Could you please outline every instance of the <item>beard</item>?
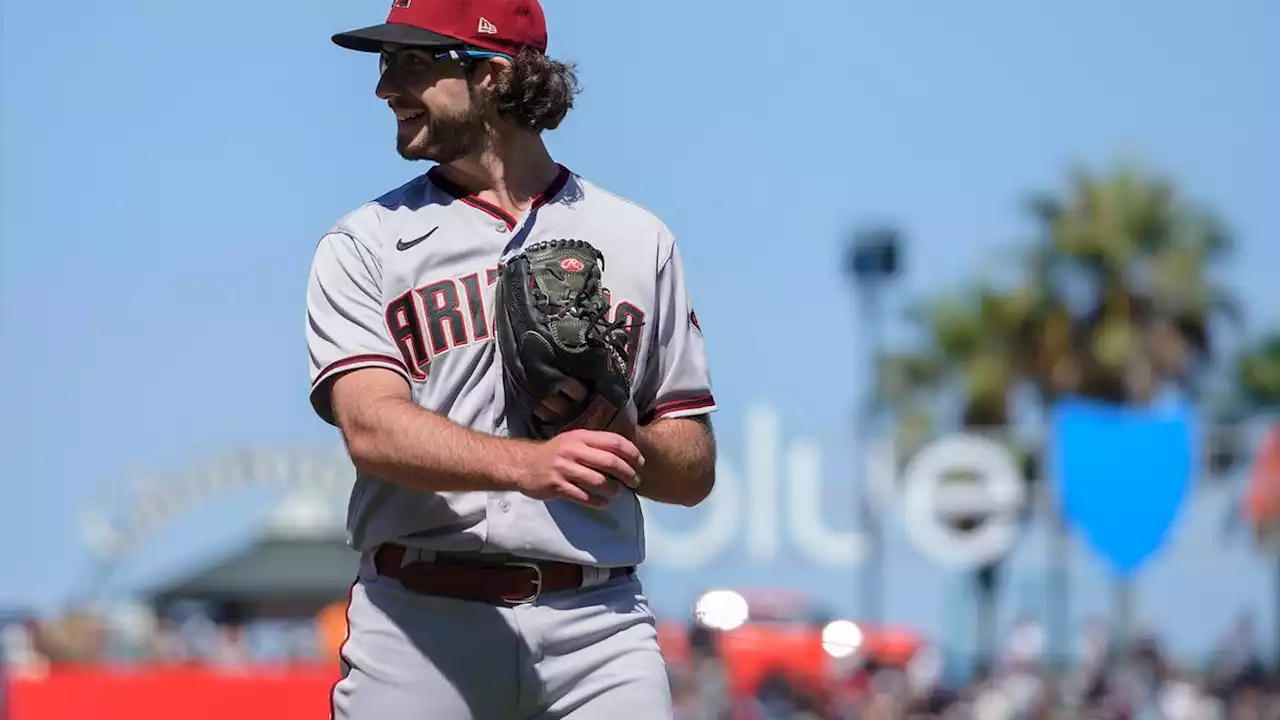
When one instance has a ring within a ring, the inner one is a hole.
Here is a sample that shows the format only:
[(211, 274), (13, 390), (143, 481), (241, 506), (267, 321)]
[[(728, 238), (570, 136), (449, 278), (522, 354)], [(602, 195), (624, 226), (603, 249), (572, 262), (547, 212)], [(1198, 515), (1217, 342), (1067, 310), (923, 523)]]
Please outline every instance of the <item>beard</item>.
[(412, 136), (397, 136), (397, 150), (405, 160), (424, 160), (447, 164), (484, 150), (488, 129), (481, 106), (473, 99), (465, 111), (453, 113), (436, 113), (428, 111), (422, 128)]

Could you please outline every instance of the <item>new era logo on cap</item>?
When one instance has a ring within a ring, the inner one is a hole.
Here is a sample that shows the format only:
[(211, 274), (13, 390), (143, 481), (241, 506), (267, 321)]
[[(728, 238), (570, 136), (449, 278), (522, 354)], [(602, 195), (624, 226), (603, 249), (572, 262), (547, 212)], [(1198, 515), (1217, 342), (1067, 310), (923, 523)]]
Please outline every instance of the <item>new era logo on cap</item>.
[(394, 0), (393, 4), (393, 8), (409, 8), (411, 4), (411, 0)]
[(483, 17), (481, 17), (479, 21), (477, 32), (483, 34), (497, 34), (497, 29), (490, 21)]

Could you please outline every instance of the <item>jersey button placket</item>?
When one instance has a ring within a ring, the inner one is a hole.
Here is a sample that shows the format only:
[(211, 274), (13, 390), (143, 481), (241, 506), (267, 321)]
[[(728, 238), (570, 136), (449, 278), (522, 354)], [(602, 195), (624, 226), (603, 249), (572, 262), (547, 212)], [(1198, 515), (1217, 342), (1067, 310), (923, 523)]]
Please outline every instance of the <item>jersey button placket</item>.
[(498, 547), (508, 547), (514, 531), (513, 504), (506, 493), (496, 492), (490, 492), (486, 503), (487, 509), (486, 513), (488, 529), (486, 544), (489, 548)]

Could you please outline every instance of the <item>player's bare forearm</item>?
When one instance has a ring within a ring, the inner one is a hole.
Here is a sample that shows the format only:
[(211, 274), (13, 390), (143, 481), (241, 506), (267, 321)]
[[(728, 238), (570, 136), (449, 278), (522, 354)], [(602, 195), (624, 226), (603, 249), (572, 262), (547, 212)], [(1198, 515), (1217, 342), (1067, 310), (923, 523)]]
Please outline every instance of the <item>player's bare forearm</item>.
[(496, 437), (468, 429), (413, 402), (404, 379), (389, 371), (371, 368), (347, 373), (336, 380), (331, 395), (334, 413), (353, 463), (359, 472), (424, 491), (489, 491), (514, 489), (524, 461), (524, 442)]
[(716, 444), (709, 418), (702, 416), (693, 418), (666, 418), (638, 428), (636, 432), (636, 444), (645, 458), (645, 465), (641, 472), (641, 481), (637, 493), (654, 501), (691, 507), (700, 503), (710, 495), (715, 481)]

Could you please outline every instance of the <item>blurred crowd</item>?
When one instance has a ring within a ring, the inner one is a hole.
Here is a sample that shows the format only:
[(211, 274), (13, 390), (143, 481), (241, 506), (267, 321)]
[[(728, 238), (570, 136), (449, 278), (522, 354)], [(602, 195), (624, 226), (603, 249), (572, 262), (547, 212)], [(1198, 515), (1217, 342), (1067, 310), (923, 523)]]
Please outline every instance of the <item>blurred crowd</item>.
[(242, 621), (207, 612), (191, 611), (160, 616), (143, 606), (124, 606), (98, 612), (76, 611), (54, 618), (14, 617), (0, 629), (0, 654), (8, 674), (36, 678), (58, 665), (194, 665), (235, 669), (264, 664), (314, 663), (333, 661), (337, 647), (329, 614), (315, 618)]
[(1043, 635), (1032, 622), (1015, 629), (1002, 653), (989, 662), (980, 662), (969, 672), (947, 672), (944, 658), (927, 651), (906, 667), (863, 666), (821, 691), (802, 687), (780, 672), (772, 675), (747, 697), (731, 697), (725, 664), (710, 645), (695, 653), (688, 663), (672, 667), (672, 684), (680, 720), (1268, 720), (1280, 720), (1280, 663), (1270, 663), (1257, 651), (1250, 624), (1243, 620), (1204, 667), (1193, 668), (1173, 662), (1154, 635), (1142, 635), (1122, 645), (1109, 640), (1102, 623), (1087, 630), (1084, 656), (1065, 669), (1051, 666), (1043, 654)]
[[(1031, 621), (1017, 626), (989, 662), (957, 661), (926, 648), (905, 666), (881, 666), (857, 660), (829, 684), (817, 688), (793, 681), (781, 667), (747, 693), (733, 691), (725, 658), (719, 655), (712, 633), (693, 643), (691, 652), (669, 660), (671, 683), (679, 720), (1140, 720), (1280, 720), (1280, 667), (1259, 651), (1251, 624), (1243, 619), (1207, 662), (1194, 668), (1174, 662), (1154, 635), (1142, 634), (1121, 646), (1109, 639), (1107, 629), (1100, 623), (1085, 630), (1083, 653), (1066, 671), (1053, 666), (1045, 656), (1043, 631)], [(49, 621), (16, 616), (0, 624), (0, 652), (8, 676), (38, 676), (57, 664), (194, 664), (251, 673), (255, 664), (331, 662), (337, 628), (326, 615), (304, 621), (233, 622), (198, 613), (159, 618), (140, 607), (104, 613), (74, 613)]]

